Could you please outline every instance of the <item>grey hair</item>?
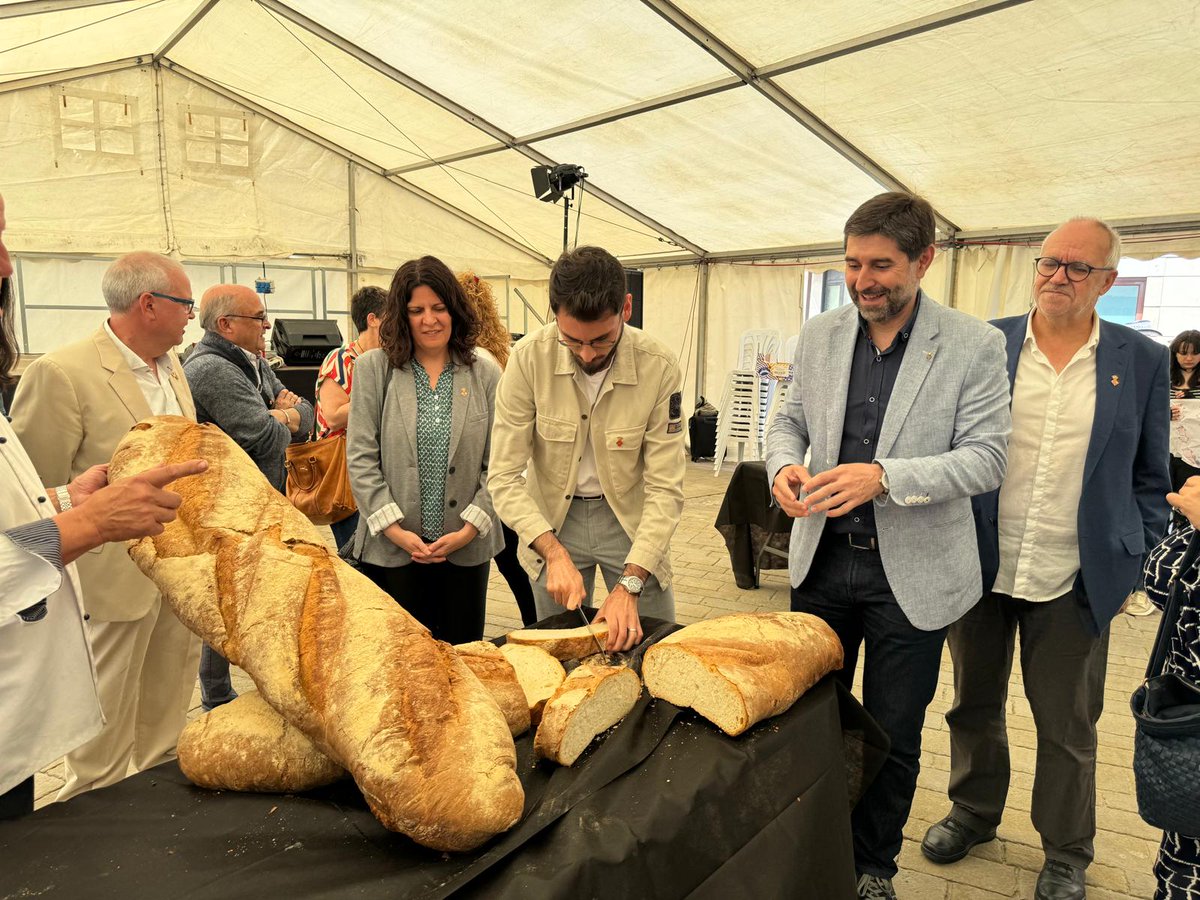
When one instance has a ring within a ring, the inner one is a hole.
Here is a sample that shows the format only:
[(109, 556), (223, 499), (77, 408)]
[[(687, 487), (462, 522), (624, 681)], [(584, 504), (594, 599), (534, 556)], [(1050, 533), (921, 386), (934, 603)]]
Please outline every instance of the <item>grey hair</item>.
[(1122, 255), (1122, 242), (1120, 236), (1113, 227), (1103, 220), (1095, 217), (1085, 216), (1075, 216), (1063, 223), (1063, 225), (1078, 222), (1092, 224), (1107, 234), (1109, 239), (1109, 249), (1104, 262), (1104, 266), (1116, 270)]
[(107, 306), (112, 313), (119, 314), (128, 312), (142, 293), (152, 292), (164, 293), (169, 290), (171, 275), (184, 270), (177, 262), (156, 253), (142, 251), (124, 255), (110, 265), (103, 276), (101, 289)]
[(233, 314), (238, 304), (238, 296), (235, 292), (236, 285), (222, 285), (214, 288), (205, 294), (200, 304), (199, 319), (202, 329), (208, 332), (218, 332), (217, 322), (220, 318)]

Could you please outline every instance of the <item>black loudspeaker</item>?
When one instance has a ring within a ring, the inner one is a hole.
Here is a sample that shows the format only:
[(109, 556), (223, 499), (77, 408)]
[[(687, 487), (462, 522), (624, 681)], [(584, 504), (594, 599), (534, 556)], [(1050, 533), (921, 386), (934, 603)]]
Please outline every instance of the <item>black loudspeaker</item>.
[(330, 320), (276, 319), (272, 330), (272, 346), (275, 352), (283, 358), (286, 365), (319, 365), (330, 351), (341, 346), (342, 337), (336, 321)]
[(627, 291), (632, 297), (632, 309), (629, 324), (638, 328), (643, 328), (643, 272), (639, 270), (625, 269), (627, 281)]

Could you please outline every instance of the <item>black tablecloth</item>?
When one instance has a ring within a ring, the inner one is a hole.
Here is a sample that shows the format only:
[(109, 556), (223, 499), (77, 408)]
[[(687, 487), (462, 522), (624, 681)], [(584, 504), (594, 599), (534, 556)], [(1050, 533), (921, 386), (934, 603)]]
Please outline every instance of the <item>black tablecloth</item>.
[[(792, 521), (780, 508), (771, 505), (771, 487), (762, 461), (746, 461), (738, 464), (732, 476), (714, 525), (725, 539), (736, 584), (740, 588), (757, 588), (759, 569), (787, 569), (787, 553)], [(782, 555), (762, 551), (765, 544)]]
[(0, 826), (0, 897), (285, 897), (440, 898), (448, 895), (513, 898), (800, 896), (854, 898), (849, 812), (853, 801), (881, 766), (887, 742), (877, 726), (843, 688), (828, 677), (782, 715), (765, 721), (738, 739), (729, 739), (696, 714), (644, 696), (631, 714), (569, 769), (532, 761), (531, 735), (518, 740), (519, 773), (526, 790), (526, 815), (514, 829), (469, 854), (437, 854), (381, 827), (351, 781), (301, 795), (261, 795), (206, 791), (190, 785), (173, 762)]

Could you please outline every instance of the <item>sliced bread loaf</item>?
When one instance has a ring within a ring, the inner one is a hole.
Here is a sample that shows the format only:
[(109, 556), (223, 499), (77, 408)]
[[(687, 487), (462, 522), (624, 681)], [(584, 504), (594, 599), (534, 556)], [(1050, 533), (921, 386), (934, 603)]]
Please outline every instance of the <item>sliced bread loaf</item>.
[(453, 646), (455, 650), (496, 701), (504, 715), (514, 738), (530, 729), (530, 712), (526, 696), (513, 666), (500, 648), (487, 641), (477, 641)]
[(540, 719), (544, 705), (562, 683), (566, 676), (561, 663), (540, 647), (506, 643), (500, 648), (514, 670), (525, 695), (530, 715), (531, 725), (536, 726)]
[(569, 660), (576, 659), (597, 653), (597, 639), (602, 647), (607, 642), (609, 630), (607, 622), (601, 620), (588, 628), (582, 626), (568, 629), (530, 629), (513, 631), (506, 635), (506, 643), (540, 647), (559, 660)]
[(609, 666), (584, 662), (570, 674), (546, 704), (535, 736), (534, 749), (537, 757), (550, 759), (564, 766), (571, 766), (595, 737), (623, 719), (635, 705), (641, 693), (641, 679), (630, 669), (623, 666)]

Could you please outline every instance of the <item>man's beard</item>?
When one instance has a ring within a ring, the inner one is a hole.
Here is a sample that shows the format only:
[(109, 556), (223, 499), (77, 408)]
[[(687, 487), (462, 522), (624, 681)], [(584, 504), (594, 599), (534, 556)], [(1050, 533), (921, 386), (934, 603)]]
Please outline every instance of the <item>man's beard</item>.
[(615, 351), (615, 347), (611, 351), (602, 358), (594, 359), (588, 363), (585, 363), (576, 356), (576, 363), (585, 374), (590, 375), (595, 375), (607, 368), (611, 363)]
[(852, 301), (859, 310), (860, 314), (866, 321), (877, 324), (887, 322), (897, 317), (915, 297), (915, 289), (909, 293), (907, 286), (899, 286), (890, 289), (886, 292), (884, 305), (880, 307), (873, 307), (863, 308), (860, 303), (858, 292), (852, 289), (850, 291)]

